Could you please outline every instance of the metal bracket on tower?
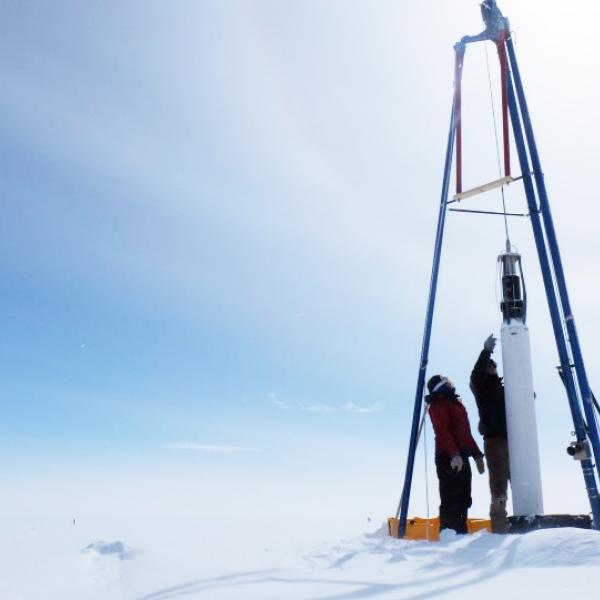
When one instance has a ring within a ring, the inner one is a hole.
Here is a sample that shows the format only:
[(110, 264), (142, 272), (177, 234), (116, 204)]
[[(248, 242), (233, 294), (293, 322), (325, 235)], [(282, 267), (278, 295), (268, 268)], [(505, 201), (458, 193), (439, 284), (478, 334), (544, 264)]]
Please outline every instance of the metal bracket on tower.
[(567, 448), (567, 453), (575, 460), (583, 461), (584, 460), (588, 460), (592, 458), (591, 448), (588, 440), (586, 439), (584, 440), (571, 442)]
[(464, 53), (466, 44), (481, 41), (489, 40), (497, 42), (505, 31), (507, 34), (510, 30), (509, 22), (507, 18), (503, 16), (497, 5), (495, 0), (484, 0), (481, 5), (482, 18), (486, 27), (484, 31), (479, 34), (472, 36), (463, 36), (460, 41), (455, 44), (455, 49)]

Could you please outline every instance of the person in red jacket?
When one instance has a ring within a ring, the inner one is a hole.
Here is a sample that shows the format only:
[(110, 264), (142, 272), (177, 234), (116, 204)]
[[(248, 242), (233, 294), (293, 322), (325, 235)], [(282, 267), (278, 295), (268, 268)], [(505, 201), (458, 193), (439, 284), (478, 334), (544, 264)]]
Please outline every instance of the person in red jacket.
[(434, 375), (427, 383), (429, 394), (425, 399), (429, 407), (429, 413), (435, 435), (435, 462), (439, 482), (440, 502), (440, 530), (453, 528), (458, 534), (467, 533), (467, 518), (468, 510), (472, 503), (471, 492), (472, 475), (469, 460), (469, 455), (474, 458), (478, 472), (482, 474), (485, 470), (483, 458), (483, 454), (472, 436), (467, 412), (451, 381), (440, 375)]

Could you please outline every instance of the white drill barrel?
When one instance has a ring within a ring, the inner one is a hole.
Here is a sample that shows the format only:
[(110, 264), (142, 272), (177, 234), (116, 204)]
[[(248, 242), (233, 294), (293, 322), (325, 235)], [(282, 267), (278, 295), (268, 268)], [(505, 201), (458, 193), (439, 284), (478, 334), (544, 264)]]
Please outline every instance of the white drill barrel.
[(504, 322), (501, 329), (502, 354), (510, 469), (510, 478), (514, 515), (522, 516), (543, 514), (543, 502), (533, 383), (529, 334), (527, 326), (520, 319), (511, 319), (510, 323)]

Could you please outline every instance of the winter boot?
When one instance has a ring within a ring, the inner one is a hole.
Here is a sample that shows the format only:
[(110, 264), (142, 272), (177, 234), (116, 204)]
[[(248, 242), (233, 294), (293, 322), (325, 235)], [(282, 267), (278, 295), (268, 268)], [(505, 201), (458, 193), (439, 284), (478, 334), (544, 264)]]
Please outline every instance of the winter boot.
[(506, 506), (507, 498), (504, 496), (498, 496), (496, 497), (492, 497), (492, 501), (490, 507), (490, 514), (492, 530), (493, 533), (503, 534), (507, 533), (507, 529), (506, 516), (507, 518)]

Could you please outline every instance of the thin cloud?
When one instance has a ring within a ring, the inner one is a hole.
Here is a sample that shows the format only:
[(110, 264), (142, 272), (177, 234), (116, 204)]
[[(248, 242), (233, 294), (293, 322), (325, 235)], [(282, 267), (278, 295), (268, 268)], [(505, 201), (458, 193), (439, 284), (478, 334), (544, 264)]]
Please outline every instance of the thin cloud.
[(278, 399), (272, 400), (272, 402), (276, 407), (277, 407), (281, 409), (286, 409), (290, 407), (290, 406), (286, 401)]
[(348, 412), (357, 413), (370, 413), (378, 411), (384, 406), (381, 403), (377, 402), (371, 405), (364, 406), (358, 405), (348, 400), (344, 406), (344, 410)]
[(324, 404), (313, 404), (315, 405), (310, 405), (302, 407), (302, 410), (309, 412), (319, 413), (326, 412), (330, 413), (334, 411), (334, 408), (328, 405)]
[(279, 398), (278, 399), (278, 395), (274, 392), (269, 392), (268, 394), (267, 392), (267, 397), (271, 402), (273, 405), (280, 409), (286, 409), (290, 407), (290, 404), (286, 401)]
[(175, 442), (167, 444), (170, 449), (185, 450), (208, 453), (239, 453), (258, 452), (258, 449), (254, 447), (229, 445), (202, 444), (189, 442)]

